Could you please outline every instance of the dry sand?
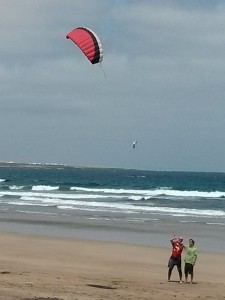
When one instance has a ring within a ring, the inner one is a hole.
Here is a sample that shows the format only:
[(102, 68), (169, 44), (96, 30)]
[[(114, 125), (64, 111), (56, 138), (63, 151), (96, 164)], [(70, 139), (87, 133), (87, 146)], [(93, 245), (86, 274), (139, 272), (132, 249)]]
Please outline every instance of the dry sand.
[(157, 299), (225, 299), (225, 254), (200, 253), (195, 269), (195, 284), (179, 284), (177, 271), (175, 268), (172, 275), (172, 282), (167, 282), (167, 263), (170, 252), (169, 241), (166, 249), (102, 242), (76, 240), (0, 233), (0, 299), (53, 300), (73, 300), (78, 299), (85, 300), (122, 299), (126, 300)]

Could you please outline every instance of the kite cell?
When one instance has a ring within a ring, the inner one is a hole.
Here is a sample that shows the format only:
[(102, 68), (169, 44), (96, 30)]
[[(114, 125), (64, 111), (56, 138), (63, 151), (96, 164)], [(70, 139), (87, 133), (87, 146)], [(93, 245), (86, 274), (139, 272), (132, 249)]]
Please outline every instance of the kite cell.
[(91, 30), (87, 28), (83, 27), (79, 27), (69, 32), (66, 36), (66, 38), (72, 40), (81, 50), (92, 64), (100, 63), (103, 59), (103, 50), (102, 45), (97, 35)]

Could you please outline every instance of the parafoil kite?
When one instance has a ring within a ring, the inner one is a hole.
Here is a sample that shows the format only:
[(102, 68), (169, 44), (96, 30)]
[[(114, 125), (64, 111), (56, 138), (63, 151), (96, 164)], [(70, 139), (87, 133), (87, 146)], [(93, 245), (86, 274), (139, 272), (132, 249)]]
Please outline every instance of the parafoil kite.
[(137, 141), (134, 141), (133, 143), (133, 147), (134, 149), (137, 143)]
[(87, 28), (83, 27), (79, 27), (69, 32), (66, 36), (66, 38), (72, 40), (82, 51), (88, 59), (92, 64), (100, 63), (103, 59), (103, 50), (102, 45), (99, 38), (98, 37), (93, 31)]

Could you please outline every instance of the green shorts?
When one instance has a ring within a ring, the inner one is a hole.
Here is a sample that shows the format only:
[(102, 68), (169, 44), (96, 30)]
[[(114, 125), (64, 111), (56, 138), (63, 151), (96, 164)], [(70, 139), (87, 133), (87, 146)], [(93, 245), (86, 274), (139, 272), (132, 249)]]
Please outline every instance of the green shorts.
[(189, 263), (185, 263), (184, 271), (185, 275), (192, 274), (193, 274), (193, 270), (194, 266), (193, 265)]

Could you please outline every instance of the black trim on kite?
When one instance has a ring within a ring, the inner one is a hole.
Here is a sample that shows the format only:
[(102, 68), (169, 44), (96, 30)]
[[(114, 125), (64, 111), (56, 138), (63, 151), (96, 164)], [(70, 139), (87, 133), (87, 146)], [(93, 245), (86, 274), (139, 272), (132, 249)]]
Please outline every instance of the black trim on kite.
[(98, 42), (95, 36), (91, 31), (84, 27), (78, 27), (78, 29), (82, 29), (89, 33), (91, 36), (92, 37), (95, 48), (95, 51), (93, 59), (91, 61), (92, 64), (95, 64), (99, 62), (100, 60), (100, 50), (98, 44)]

